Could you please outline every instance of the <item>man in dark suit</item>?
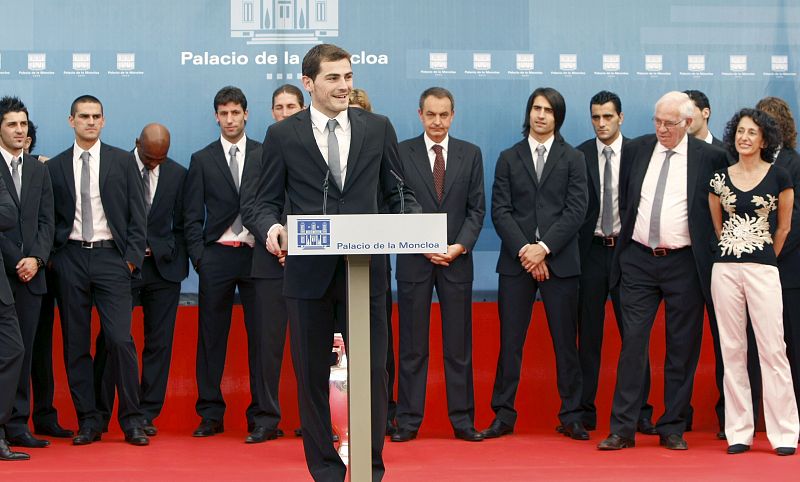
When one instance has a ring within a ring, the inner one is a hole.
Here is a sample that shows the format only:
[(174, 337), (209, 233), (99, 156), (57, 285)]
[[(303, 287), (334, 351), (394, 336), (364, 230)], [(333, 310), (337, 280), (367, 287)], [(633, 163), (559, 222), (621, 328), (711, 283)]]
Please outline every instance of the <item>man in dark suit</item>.
[(4, 97), (0, 102), (0, 151), (4, 160), (4, 168), (0, 168), (5, 184), (15, 188), (9, 191), (18, 211), (18, 222), (15, 228), (0, 234), (0, 250), (3, 254), (4, 267), (13, 293), (19, 326), (25, 348), (25, 356), (21, 375), (16, 390), (16, 397), (11, 418), (6, 425), (6, 436), (9, 444), (32, 448), (42, 448), (49, 445), (49, 441), (33, 438), (28, 426), (30, 415), (30, 379), (34, 340), (39, 318), (42, 296), (46, 291), (44, 267), (49, 257), (52, 246), (54, 227), (52, 190), (48, 171), (45, 165), (22, 151), (27, 135), (28, 113), (23, 103), (16, 97)]
[[(144, 318), (144, 348), (142, 354), (142, 369), (140, 385), (140, 407), (143, 417), (143, 429), (148, 436), (157, 435), (157, 429), (152, 421), (160, 415), (165, 400), (172, 350), (175, 323), (182, 281), (188, 274), (188, 260), (184, 236), (183, 207), (183, 186), (187, 169), (167, 157), (170, 146), (170, 133), (164, 125), (148, 124), (143, 129), (135, 144), (134, 154), (137, 169), (141, 174), (147, 218), (147, 241), (141, 279), (132, 279), (131, 287), (133, 303), (142, 307)], [(95, 373), (95, 386), (100, 388), (97, 402), (107, 424), (111, 415), (115, 394), (115, 383), (106, 364), (105, 338), (101, 330), (96, 342)]]
[[(624, 120), (620, 97), (612, 92), (600, 91), (590, 101), (591, 120), (596, 137), (588, 140), (576, 148), (584, 154), (588, 177), (588, 209), (580, 232), (581, 272), (580, 278), (578, 332), (580, 357), (583, 381), (582, 401), (583, 423), (588, 430), (593, 430), (597, 423), (595, 400), (598, 384), (607, 299), (610, 295), (618, 328), (622, 334), (619, 288), (609, 286), (612, 261), (621, 226), (619, 212), (619, 173), (622, 148), (630, 141), (621, 134), (620, 128)], [(651, 420), (653, 407), (647, 402), (650, 386), (649, 358), (643, 390), (642, 405), (637, 424), (637, 431), (651, 435), (657, 434)]]
[[(0, 388), (0, 450), (0, 461), (26, 460), (30, 457), (25, 453), (11, 451), (7, 442), (4, 427), (11, 417), (26, 353), (14, 304), (14, 297), (7, 277), (4, 272), (0, 277)], [(27, 129), (27, 112), (9, 111), (0, 115), (0, 146), (6, 151), (5, 146), (8, 145), (14, 153), (16, 158), (20, 157)], [(14, 203), (4, 180), (0, 178), (0, 233), (18, 228), (18, 208)], [(0, 261), (4, 258), (0, 250)], [(5, 98), (2, 103), (5, 111)], [(5, 161), (6, 152), (2, 152)]]
[(102, 415), (97, 408), (90, 351), (91, 341), (91, 310), (93, 303), (97, 308), (120, 398), (119, 420), (127, 442), (136, 445), (147, 445), (149, 441), (141, 426), (137, 355), (131, 332), (131, 306), (130, 285), (132, 276), (139, 276), (144, 256), (146, 219), (141, 180), (131, 153), (103, 143), (99, 139), (105, 121), (102, 104), (95, 96), (83, 95), (72, 102), (69, 121), (75, 132), (75, 144), (47, 162), (53, 189), (55, 212), (55, 232), (53, 266), (59, 288), (58, 296), (68, 380), (79, 422), (79, 432), (73, 440), (74, 445), (85, 445), (101, 439)]
[(253, 233), (244, 225), (240, 211), (240, 187), (246, 171), (256, 173), (247, 165), (261, 157), (261, 144), (245, 136), (245, 126), (248, 114), (246, 97), (239, 88), (228, 86), (221, 89), (214, 98), (215, 115), (222, 137), (192, 155), (185, 186), (185, 233), (189, 255), (195, 270), (199, 273), (199, 324), (197, 362), (198, 399), (195, 407), (202, 420), (193, 435), (197, 437), (211, 436), (224, 430), (223, 420), (225, 407), (221, 386), (235, 291), (238, 286), (248, 340), (251, 402), (246, 412), (249, 434), (245, 441), (251, 444), (277, 438), (280, 417), (278, 390), (282, 349), (284, 343), (287, 317), (284, 303), (280, 296), (281, 269), (275, 258), (266, 254), (261, 243), (257, 247)]
[(442, 87), (431, 87), (421, 94), (418, 113), (424, 129), (423, 135), (402, 142), (399, 147), (407, 184), (416, 194), (416, 198), (425, 213), (447, 213), (448, 247), (446, 254), (420, 254), (398, 255), (396, 274), (398, 286), (399, 332), (399, 375), (397, 416), (398, 428), (391, 441), (402, 442), (415, 438), (423, 418), (428, 370), (431, 302), (433, 289), (437, 291), (441, 310), (443, 347), (449, 418), (457, 438), (469, 441), (481, 441), (484, 437), (474, 429), (474, 398), (472, 356), (472, 297), (473, 263), (471, 254), (483, 224), (485, 205), (483, 166), (481, 152), (476, 145), (449, 136), (449, 129), (455, 113), (453, 95)]
[(584, 426), (581, 404), (582, 379), (577, 347), (578, 294), (580, 267), (578, 232), (585, 217), (588, 197), (585, 162), (582, 154), (564, 141), (559, 132), (565, 117), (566, 107), (562, 95), (553, 88), (537, 88), (528, 98), (523, 127), (523, 140), (501, 153), (497, 162), (492, 194), (492, 219), (502, 243), (496, 269), (499, 275), (498, 304), (500, 323), (500, 350), (492, 399), (492, 408), (495, 413), (494, 421), (482, 434), (488, 439), (512, 433), (517, 417), (514, 403), (520, 377), (523, 346), (530, 321), (537, 290), (541, 292), (556, 357), (558, 391), (562, 401), (559, 416), (563, 434), (577, 440), (589, 440), (589, 435)]
[[(269, 127), (264, 144), (264, 166), (257, 201), (242, 210), (244, 217), (270, 227), (266, 240), (269, 251), (278, 256), (281, 252), (278, 237), (282, 230), (280, 222), (288, 196), (286, 214), (353, 214), (378, 212), (378, 191), (385, 193), (392, 212), (399, 212), (401, 191), (392, 172), (402, 179), (403, 171), (399, 159), (395, 132), (387, 118), (355, 108), (348, 109), (348, 95), (352, 88), (352, 71), (349, 54), (338, 46), (323, 44), (314, 47), (305, 55), (302, 68), (304, 88), (311, 94), (312, 107)], [(300, 256), (285, 258), (284, 287), (291, 328), (291, 348), (297, 381), (303, 440), (307, 464), (315, 481), (345, 480), (346, 468), (333, 445), (328, 390), (331, 351), (336, 313), (343, 313), (346, 296), (346, 272), (344, 256)], [(386, 370), (387, 330), (385, 299), (387, 278), (384, 256), (374, 256), (370, 262), (371, 409), (373, 480), (380, 480), (385, 472), (382, 453), (387, 417), (387, 374)], [(419, 208), (410, 189), (404, 189), (405, 211), (419, 212)]]
[(794, 388), (796, 399), (800, 401), (800, 186), (800, 154), (796, 151), (797, 133), (795, 119), (787, 102), (777, 97), (765, 97), (757, 103), (756, 108), (765, 112), (773, 118), (781, 131), (782, 143), (775, 159), (775, 164), (784, 168), (790, 173), (794, 185), (795, 196), (792, 215), (791, 229), (778, 258), (778, 267), (780, 275), (783, 300), (784, 334), (788, 356), (792, 371)]
[[(711, 113), (711, 107), (708, 97), (700, 90), (686, 90), (682, 91), (689, 96), (693, 103), (693, 119), (689, 127), (689, 134), (714, 146), (725, 149), (723, 141), (711, 134), (708, 125)], [(708, 304), (706, 308), (713, 343), (715, 359), (715, 380), (719, 395), (715, 407), (719, 428), (716, 436), (720, 439), (725, 439), (725, 419), (723, 377), (724, 372), (717, 321), (712, 305)], [(757, 346), (752, 326), (748, 317), (748, 322), (746, 331), (748, 339), (747, 366), (754, 409), (753, 413), (758, 414), (762, 388)], [(689, 405), (686, 417), (686, 431), (691, 431), (693, 423), (693, 407)], [(734, 164), (734, 156), (728, 152), (728, 164)]]
[(620, 201), (622, 225), (612, 271), (611, 286), (619, 283), (622, 306), (623, 337), (611, 418), (611, 434), (597, 446), (603, 451), (635, 446), (634, 437), (640, 408), (651, 329), (661, 300), (666, 304), (665, 412), (656, 424), (662, 446), (675, 450), (686, 450), (688, 446), (683, 436), (701, 344), (704, 305), (710, 302), (710, 275), (716, 240), (710, 220), (707, 186), (712, 173), (728, 164), (725, 152), (689, 135), (693, 105), (688, 96), (681, 92), (669, 92), (656, 103), (654, 119), (656, 134), (643, 136), (629, 143), (623, 150), (620, 177)]

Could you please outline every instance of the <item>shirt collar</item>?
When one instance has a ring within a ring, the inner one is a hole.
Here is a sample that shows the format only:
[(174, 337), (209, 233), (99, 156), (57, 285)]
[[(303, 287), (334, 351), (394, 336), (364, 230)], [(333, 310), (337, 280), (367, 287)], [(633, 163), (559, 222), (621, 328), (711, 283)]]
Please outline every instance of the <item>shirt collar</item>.
[[(222, 136), (220, 136), (220, 139), (225, 157), (226, 161), (230, 162), (230, 149), (234, 144), (229, 141)], [(239, 153), (244, 157), (246, 151), (247, 137), (244, 133), (241, 138), (236, 143), (237, 148)]]
[[(134, 148), (134, 154), (138, 169), (141, 174), (142, 171), (145, 167), (143, 163), (141, 161), (138, 152), (138, 148)], [(157, 177), (158, 177), (159, 174), (160, 164), (153, 169), (152, 170), (148, 170), (148, 172)]]
[[(619, 135), (615, 141), (613, 141), (609, 147), (611, 147), (615, 156), (619, 157), (621, 152), (623, 136)], [(606, 145), (596, 137), (596, 145), (598, 153), (598, 157), (600, 157)]]
[(554, 136), (550, 136), (545, 142), (541, 143), (529, 135), (528, 140), (531, 150), (532, 154), (536, 154), (536, 149), (540, 145), (544, 145), (545, 149), (546, 149), (545, 154), (549, 154), (551, 150), (552, 145), (554, 141)]
[(714, 138), (712, 134), (709, 130), (707, 135), (704, 140), (706, 143), (711, 144), (713, 143), (713, 140)]
[[(688, 138), (689, 134), (687, 132), (683, 137), (679, 143), (672, 149), (675, 153), (683, 156), (687, 156), (688, 148)], [(657, 152), (664, 153), (669, 150), (669, 149), (664, 146), (659, 142), (657, 142)]]
[(440, 142), (436, 142), (431, 139), (425, 132), (423, 136), (426, 147), (426, 152), (429, 152), (433, 146), (437, 144), (442, 146), (444, 152), (448, 152), (449, 138), (449, 134), (446, 134), (445, 138)]
[[(88, 153), (89, 152), (92, 159), (96, 160), (100, 160), (100, 151), (101, 141), (98, 139), (92, 147), (88, 149)], [(81, 155), (85, 150), (77, 145), (76, 141), (73, 146), (73, 160), (80, 160)]]
[(16, 157), (22, 157), (22, 153), (20, 153), (20, 156), (16, 156), (11, 153), (5, 149), (1, 147), (0, 148), (0, 153), (2, 153), (2, 157), (4, 158), (6, 165), (8, 165), (10, 170), (11, 168), (11, 161)]
[[(327, 122), (331, 119), (315, 108), (313, 104), (312, 104), (309, 109), (312, 124), (319, 132), (324, 132), (327, 126)], [(338, 122), (339, 126), (344, 130), (349, 130), (349, 119), (348, 110), (343, 110), (335, 118)]]

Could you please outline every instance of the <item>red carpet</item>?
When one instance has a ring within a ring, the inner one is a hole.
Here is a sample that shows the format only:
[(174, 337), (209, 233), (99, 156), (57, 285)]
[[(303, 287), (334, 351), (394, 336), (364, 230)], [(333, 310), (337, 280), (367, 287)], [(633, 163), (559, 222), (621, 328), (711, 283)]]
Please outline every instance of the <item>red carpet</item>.
[[(658, 437), (639, 436), (637, 448), (615, 453), (601, 453), (594, 446), (606, 435), (620, 341), (611, 312), (607, 321), (600, 386), (597, 400), (599, 429), (589, 442), (573, 441), (554, 433), (559, 402), (555, 382), (555, 363), (542, 305), (537, 302), (525, 349), (523, 375), (517, 400), (519, 418), (514, 436), (478, 443), (469, 443), (453, 439), (447, 416), (441, 352), (441, 335), (437, 304), (433, 309), (430, 370), (425, 418), (417, 440), (402, 444), (387, 442), (385, 454), (389, 481), (452, 481), (605, 480), (751, 480), (756, 477), (772, 480), (796, 480), (800, 469), (800, 456), (778, 457), (771, 452), (763, 432), (758, 434), (753, 452), (737, 456), (725, 455), (725, 443), (713, 438), (717, 428), (712, 408), (717, 396), (713, 381), (713, 355), (707, 326), (694, 391), (695, 431), (686, 435), (691, 450), (677, 453), (658, 447)], [(162, 433), (153, 439), (151, 447), (131, 447), (123, 442), (116, 421), (102, 442), (86, 447), (72, 447), (68, 441), (55, 440), (51, 448), (30, 451), (34, 459), (29, 462), (0, 464), (0, 481), (23, 476), (28, 480), (193, 480), (310, 480), (304, 461), (301, 441), (291, 434), (298, 425), (295, 383), (287, 348), (281, 384), (284, 439), (253, 446), (244, 444), (245, 430), (244, 411), (249, 400), (244, 331), (240, 306), (234, 312), (223, 390), (227, 400), (226, 433), (209, 439), (194, 439), (189, 435), (199, 421), (194, 409), (196, 387), (194, 375), (197, 307), (180, 307), (167, 402), (161, 417), (155, 421)], [(489, 405), (498, 349), (499, 330), (495, 303), (474, 304), (474, 366), (477, 429), (486, 428), (493, 416)], [(654, 373), (651, 400), (658, 416), (663, 406), (664, 325), (662, 311), (652, 332), (651, 355)], [(56, 403), (62, 424), (74, 429), (76, 424), (61, 359), (61, 340), (56, 335)], [(141, 351), (141, 311), (134, 311), (134, 336)]]

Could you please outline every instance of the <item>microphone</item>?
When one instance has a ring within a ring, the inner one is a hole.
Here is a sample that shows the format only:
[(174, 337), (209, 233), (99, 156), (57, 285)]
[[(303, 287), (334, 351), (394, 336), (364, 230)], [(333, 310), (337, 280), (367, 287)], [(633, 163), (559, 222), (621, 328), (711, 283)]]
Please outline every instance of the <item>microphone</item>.
[(389, 171), (392, 175), (397, 181), (397, 186), (400, 198), (400, 214), (404, 214), (404, 196), (403, 192), (404, 188), (404, 181), (394, 170), (390, 169)]
[(328, 170), (322, 184), (323, 190), (323, 199), (322, 214), (325, 215), (327, 214), (327, 199), (328, 195), (329, 183), (330, 170)]

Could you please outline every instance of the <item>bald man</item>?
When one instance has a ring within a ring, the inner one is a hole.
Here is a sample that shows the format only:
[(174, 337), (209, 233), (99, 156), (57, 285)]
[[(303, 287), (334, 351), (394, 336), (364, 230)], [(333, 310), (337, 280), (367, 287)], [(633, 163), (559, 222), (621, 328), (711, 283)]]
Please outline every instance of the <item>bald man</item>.
[[(147, 246), (140, 279), (133, 279), (131, 286), (133, 306), (141, 305), (144, 316), (144, 347), (142, 358), (140, 409), (144, 419), (143, 427), (147, 435), (154, 436), (158, 431), (152, 421), (159, 416), (165, 399), (171, 355), (176, 314), (180, 296), (181, 282), (188, 274), (188, 260), (183, 230), (183, 184), (187, 169), (167, 157), (170, 145), (170, 132), (161, 124), (148, 124), (143, 129), (135, 144), (134, 154), (137, 167), (142, 179), (147, 220)], [(105, 357), (104, 342), (102, 333), (98, 336), (95, 369), (95, 379), (102, 377), (102, 383), (94, 383), (98, 389), (98, 403), (107, 427), (114, 401), (114, 384), (105, 368)]]

